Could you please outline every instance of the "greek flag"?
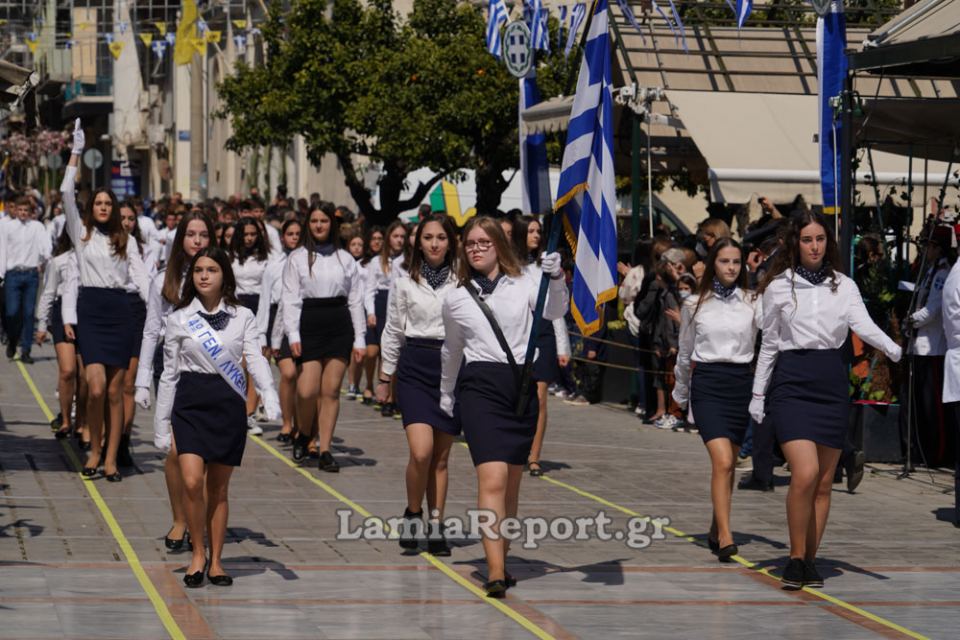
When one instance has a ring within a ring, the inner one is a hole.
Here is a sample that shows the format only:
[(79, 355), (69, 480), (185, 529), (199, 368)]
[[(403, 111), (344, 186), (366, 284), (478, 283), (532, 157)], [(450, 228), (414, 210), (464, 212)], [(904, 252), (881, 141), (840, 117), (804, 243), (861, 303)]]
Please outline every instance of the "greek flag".
[(615, 171), (613, 161), (613, 106), (610, 43), (608, 32), (608, 0), (595, 0), (568, 128), (555, 209), (562, 212), (568, 237), (575, 251), (575, 264), (571, 308), (573, 316), (584, 335), (589, 335), (601, 328), (603, 304), (617, 297), (617, 252)]
[(569, 11), (569, 7), (566, 5), (562, 5), (558, 7), (559, 16), (558, 19), (557, 48), (564, 46), (564, 31)]
[(524, 8), (524, 18), (531, 32), (531, 40), (534, 50), (544, 50), (549, 52), (549, 37), (548, 24), (549, 10), (543, 7), (542, 0), (528, 0)]
[(525, 214), (537, 215), (548, 212), (551, 208), (551, 199), (549, 177), (549, 165), (547, 157), (545, 133), (525, 133), (522, 123), (522, 114), (524, 110), (533, 107), (541, 101), (537, 85), (535, 71), (531, 71), (525, 78), (520, 79), (520, 96), (519, 115), (521, 119), (519, 145), (522, 194), (522, 209)]
[(641, 35), (641, 40), (645, 45), (645, 39), (643, 35), (641, 27), (637, 21), (635, 16), (626, 0), (617, 0), (617, 2), (623, 15), (628, 21), (637, 31)]
[(673, 0), (667, 0), (671, 8), (671, 14), (669, 17), (658, 4), (656, 0), (651, 0), (651, 5), (661, 16), (675, 37), (675, 41), (682, 46), (685, 52), (689, 52), (688, 46), (685, 35), (685, 28), (683, 24)]
[(486, 42), (487, 50), (499, 60), (502, 54), (502, 48), (501, 27), (508, 21), (508, 12), (504, 0), (489, 0), (488, 11), (488, 21), (486, 35)]
[(845, 19), (841, 2), (834, 0), (831, 4), (831, 11), (824, 17), (817, 18), (817, 48), (819, 124), (820, 166), (821, 185), (824, 213), (837, 214), (839, 205), (840, 163), (840, 150), (841, 130), (840, 121), (835, 118), (833, 109), (830, 104), (831, 99), (840, 95), (842, 91), (848, 63), (844, 50), (846, 46)]
[(585, 19), (586, 11), (586, 7), (585, 3), (577, 3), (570, 9), (569, 28), (563, 56), (568, 57), (576, 41), (576, 36), (581, 25)]
[(737, 0), (735, 11), (738, 29), (742, 29), (745, 23), (752, 11), (752, 0)]

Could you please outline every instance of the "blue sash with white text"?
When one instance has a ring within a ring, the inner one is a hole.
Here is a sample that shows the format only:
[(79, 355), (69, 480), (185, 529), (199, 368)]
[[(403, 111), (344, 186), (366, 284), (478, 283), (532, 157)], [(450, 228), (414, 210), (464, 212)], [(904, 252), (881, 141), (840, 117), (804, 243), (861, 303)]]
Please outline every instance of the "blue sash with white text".
[(241, 398), (246, 399), (247, 392), (245, 371), (241, 365), (230, 358), (225, 349), (220, 336), (198, 312), (186, 320), (188, 333), (200, 346), (202, 351), (214, 366), (219, 374)]

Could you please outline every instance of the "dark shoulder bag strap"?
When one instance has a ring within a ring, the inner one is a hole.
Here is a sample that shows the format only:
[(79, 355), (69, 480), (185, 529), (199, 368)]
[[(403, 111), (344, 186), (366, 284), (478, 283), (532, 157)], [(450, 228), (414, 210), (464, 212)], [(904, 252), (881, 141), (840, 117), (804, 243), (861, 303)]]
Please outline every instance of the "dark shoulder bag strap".
[(479, 296), (471, 282), (464, 285), (470, 295), (476, 303), (488, 321), (498, 342), (505, 353), (507, 359), (518, 385), (521, 379), (520, 370), (510, 347), (491, 309)]

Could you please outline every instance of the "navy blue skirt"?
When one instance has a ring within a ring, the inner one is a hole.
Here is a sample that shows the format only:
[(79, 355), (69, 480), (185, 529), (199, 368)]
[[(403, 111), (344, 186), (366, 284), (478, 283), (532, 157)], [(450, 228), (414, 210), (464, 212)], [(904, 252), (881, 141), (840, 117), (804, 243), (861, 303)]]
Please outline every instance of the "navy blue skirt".
[(132, 315), (133, 331), (133, 343), (130, 358), (139, 358), (142, 342), (147, 310), (146, 305), (137, 293), (127, 292)]
[(246, 307), (251, 310), (255, 317), (258, 310), (260, 296), (257, 294), (238, 294), (237, 299)]
[(207, 463), (216, 463), (231, 466), (240, 466), (244, 451), (247, 432), (245, 402), (220, 375), (189, 372), (181, 372), (176, 391), (171, 417), (171, 423), (178, 454), (196, 454)]
[(510, 366), (504, 363), (474, 362), (466, 365), (461, 373), (457, 395), (463, 432), (475, 466), (485, 462), (498, 461), (521, 466), (527, 462), (536, 430), (538, 407), (536, 385), (529, 385), (526, 413), (521, 417), (515, 416), (515, 407), (519, 390), (516, 378)]
[(308, 298), (303, 300), (300, 322), (301, 346), (301, 362), (316, 361), (332, 358), (349, 359), (352, 351), (354, 336), (353, 327), (345, 296), (332, 298)]
[(690, 394), (690, 401), (695, 423), (702, 439), (705, 443), (716, 438), (726, 438), (739, 447), (742, 443), (749, 423), (749, 405), (752, 395), (753, 375), (749, 364), (723, 363), (698, 363), (694, 364)]
[(121, 289), (86, 287), (80, 287), (77, 305), (78, 323), (76, 331), (79, 351), (85, 367), (94, 364), (124, 369), (128, 366), (134, 340), (133, 314), (127, 292)]
[(272, 303), (270, 307), (267, 335), (267, 344), (272, 348), (277, 348), (279, 352), (275, 359), (277, 361), (294, 357), (291, 354), (288, 338), (284, 334), (278, 347), (272, 344), (272, 336), (274, 324), (277, 320), (278, 303)]
[(375, 327), (368, 327), (365, 336), (367, 346), (372, 345), (379, 346), (381, 342), (381, 337), (385, 326), (388, 304), (389, 290), (377, 290), (375, 294), (374, 303), (374, 307), (376, 323)]
[(537, 355), (532, 370), (533, 379), (538, 382), (554, 383), (561, 379), (561, 371), (559, 366), (557, 344), (552, 321), (541, 318), (538, 324), (539, 332), (537, 343)]
[(792, 350), (779, 352), (766, 399), (766, 409), (772, 420), (777, 438), (780, 443), (796, 440), (809, 440), (821, 445), (836, 449), (843, 449), (846, 439), (850, 408), (848, 365), (840, 349), (834, 350)]
[(414, 338), (405, 338), (405, 345), (401, 351), (396, 373), (396, 393), (404, 427), (418, 423), (427, 424), (439, 431), (453, 435), (458, 435), (460, 430), (452, 418), (446, 415), (440, 408), (441, 352), (443, 341)]
[(48, 327), (55, 345), (68, 342), (72, 343), (73, 341), (67, 339), (65, 334), (62, 316), (62, 300), (58, 296), (53, 303), (48, 322)]

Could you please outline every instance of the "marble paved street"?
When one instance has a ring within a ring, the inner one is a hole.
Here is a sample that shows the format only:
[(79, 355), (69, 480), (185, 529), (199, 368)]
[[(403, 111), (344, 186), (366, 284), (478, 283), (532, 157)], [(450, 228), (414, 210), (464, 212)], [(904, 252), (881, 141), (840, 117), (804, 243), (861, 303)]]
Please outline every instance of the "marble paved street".
[[(170, 522), (160, 454), (152, 447), (152, 413), (140, 412), (136, 417), (134, 469), (127, 469), (122, 484), (83, 480), (76, 471), (83, 454), (53, 438), (46, 410), (56, 412), (54, 351), (48, 346), (35, 351), (36, 364), (28, 367), (3, 360), (0, 368), (0, 638), (272, 638), (746, 638), (956, 638), (960, 627), (960, 530), (953, 526), (952, 478), (943, 472), (899, 481), (883, 467), (875, 467), (852, 496), (837, 485), (820, 564), (827, 582), (822, 590), (784, 592), (776, 579), (786, 555), (785, 471), (774, 493), (739, 491), (734, 494), (735, 538), (741, 549), (740, 562), (721, 566), (705, 547), (710, 515), (708, 458), (698, 436), (645, 427), (620, 407), (573, 407), (551, 398), (544, 479), (523, 478), (520, 516), (580, 518), (603, 512), (612, 520), (607, 531), (624, 534), (632, 516), (662, 517), (663, 537), (636, 549), (620, 539), (544, 540), (533, 550), (514, 544), (508, 567), (520, 582), (502, 602), (482, 597), (483, 555), (478, 541), (462, 540), (449, 558), (402, 553), (395, 540), (338, 540), (341, 516), (356, 528), (367, 515), (390, 519), (403, 513), (407, 448), (399, 421), (384, 418), (356, 402), (342, 402), (335, 454), (343, 465), (340, 474), (321, 474), (313, 465), (298, 469), (275, 439), (277, 425), (265, 425), (264, 437), (248, 439), (243, 466), (233, 476), (225, 566), (237, 579), (231, 588), (184, 589), (182, 579), (189, 554), (168, 554), (162, 541)], [(466, 448), (456, 444), (451, 457), (448, 515), (457, 516), (476, 503), (476, 479)], [(43, 399), (38, 403), (24, 370)]]

